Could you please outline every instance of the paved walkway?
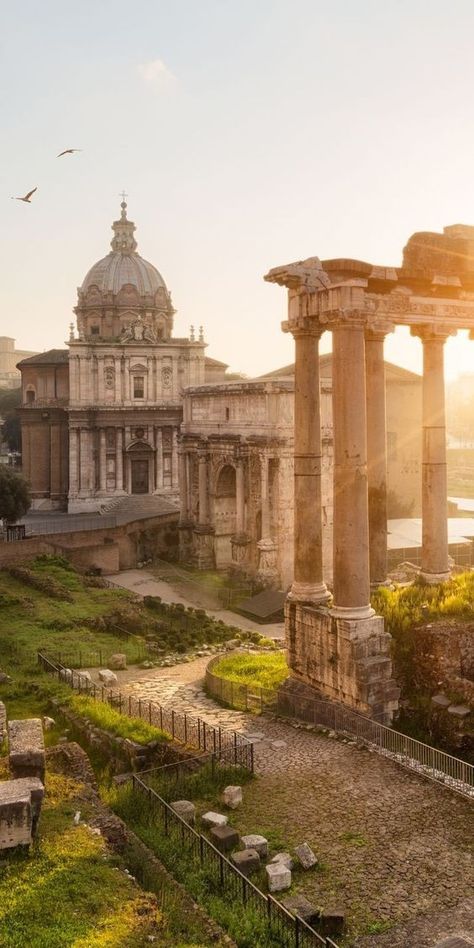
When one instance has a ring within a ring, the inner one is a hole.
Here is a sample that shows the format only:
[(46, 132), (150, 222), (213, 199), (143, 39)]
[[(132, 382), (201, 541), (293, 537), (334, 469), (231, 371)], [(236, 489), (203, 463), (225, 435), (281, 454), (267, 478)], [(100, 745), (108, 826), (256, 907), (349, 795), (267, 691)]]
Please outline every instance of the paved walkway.
[(234, 813), (231, 820), (241, 832), (261, 832), (269, 838), (274, 848), (290, 849), (306, 839), (320, 858), (320, 870), (307, 873), (299, 872), (295, 879), (298, 889), (318, 905), (343, 907), (350, 921), (349, 936), (344, 944), (369, 948), (432, 948), (437, 940), (452, 933), (474, 933), (473, 808), (469, 802), (396, 766), (387, 760), (348, 741), (328, 738), (306, 728), (222, 708), (202, 692), (202, 680), (207, 658), (169, 668), (119, 673), (121, 689), (202, 717), (210, 723), (229, 727), (254, 737), (257, 780), (246, 788), (243, 807)]
[(224, 622), (229, 625), (250, 631), (256, 631), (263, 635), (273, 638), (284, 639), (284, 623), (271, 623), (262, 625), (236, 613), (222, 608), (210, 608), (206, 606), (204, 598), (200, 595), (199, 584), (190, 579), (173, 572), (172, 566), (167, 570), (163, 566), (167, 579), (160, 578), (158, 568), (156, 576), (150, 569), (132, 569), (104, 577), (111, 583), (129, 590), (143, 597), (149, 595), (160, 596), (164, 603), (181, 603), (187, 607), (204, 608), (209, 615)]

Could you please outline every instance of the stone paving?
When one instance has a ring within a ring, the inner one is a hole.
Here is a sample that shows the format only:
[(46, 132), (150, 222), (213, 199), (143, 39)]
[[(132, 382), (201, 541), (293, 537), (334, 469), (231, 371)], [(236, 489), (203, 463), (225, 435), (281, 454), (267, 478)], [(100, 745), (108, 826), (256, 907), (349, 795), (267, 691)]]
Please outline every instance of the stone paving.
[(296, 875), (297, 890), (325, 908), (343, 907), (351, 921), (346, 945), (373, 948), (432, 948), (437, 940), (450, 934), (473, 932), (472, 894), (474, 890), (474, 853), (473, 812), (471, 803), (402, 769), (387, 760), (348, 741), (327, 737), (301, 726), (221, 708), (202, 691), (202, 679), (208, 658), (203, 658), (188, 664), (150, 670), (130, 670), (118, 673), (121, 690), (203, 717), (208, 722), (254, 736), (257, 780), (245, 789), (243, 806), (232, 814), (232, 822), (240, 832), (264, 834), (276, 847), (287, 850), (306, 840), (320, 858), (320, 869)]

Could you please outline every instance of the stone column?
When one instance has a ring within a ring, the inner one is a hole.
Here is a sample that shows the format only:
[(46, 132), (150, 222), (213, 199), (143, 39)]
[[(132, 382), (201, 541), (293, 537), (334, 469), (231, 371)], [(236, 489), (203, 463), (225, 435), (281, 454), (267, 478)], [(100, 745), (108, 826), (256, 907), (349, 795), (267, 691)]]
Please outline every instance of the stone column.
[(91, 447), (91, 431), (86, 428), (80, 428), (80, 491), (82, 495), (88, 495), (91, 491), (93, 484), (92, 454)]
[(330, 595), (323, 580), (322, 545), (321, 467), (322, 461), (320, 405), (319, 344), (322, 332), (319, 328), (308, 327), (294, 330), (295, 348), (294, 454), (294, 580), (289, 594), (291, 599), (303, 602), (325, 603)]
[(368, 501), (366, 410), (365, 362), (365, 344), (363, 323), (357, 323), (355, 315), (350, 325), (345, 322), (333, 328), (333, 393), (334, 439), (334, 596), (333, 616), (350, 619), (367, 618), (375, 614), (370, 604)]
[(268, 471), (269, 459), (266, 452), (261, 452), (260, 456), (261, 474), (261, 540), (267, 540), (271, 538), (270, 513), (270, 505), (268, 483)]
[(96, 361), (97, 371), (97, 387), (98, 403), (103, 404), (105, 400), (105, 378), (104, 374), (105, 366), (105, 358), (101, 355), (98, 356)]
[(99, 491), (106, 493), (106, 432), (104, 428), (99, 429)]
[(116, 433), (116, 491), (123, 492), (124, 488), (123, 477), (123, 432), (122, 428), (117, 428)]
[(386, 423), (386, 397), (384, 351), (384, 338), (389, 329), (367, 329), (365, 335), (366, 373), (367, 446), (369, 526), (369, 557), (371, 586), (375, 588), (385, 583), (387, 578), (387, 446)]
[(426, 582), (434, 584), (448, 579), (450, 574), (448, 560), (446, 434), (444, 372), (444, 343), (450, 333), (442, 327), (438, 328), (429, 325), (425, 327), (412, 327), (412, 334), (420, 337), (423, 345), (423, 379), (422, 402), (423, 431), (422, 450), (422, 554), (421, 573)]
[(162, 430), (159, 426), (155, 430), (155, 453), (156, 473), (155, 482), (157, 491), (163, 489), (163, 453)]
[(175, 489), (178, 487), (178, 440), (177, 442), (178, 429), (173, 426), (172, 433), (172, 479), (172, 488)]
[(180, 501), (180, 523), (185, 523), (189, 520), (188, 499), (187, 468), (185, 451), (181, 449), (179, 453), (179, 479)]
[(277, 557), (277, 546), (271, 536), (271, 516), (269, 490), (269, 454), (263, 450), (260, 454), (261, 474), (261, 537), (257, 545), (259, 553), (258, 572), (259, 581), (266, 586), (274, 586), (278, 584)]
[(198, 462), (199, 466), (198, 470), (199, 498), (199, 525), (203, 526), (208, 524), (209, 515), (208, 502), (207, 466), (207, 454), (204, 452), (200, 452), (198, 456)]
[(115, 369), (115, 402), (119, 404), (122, 400), (122, 361), (120, 357), (115, 357), (114, 361)]
[(70, 428), (69, 460), (69, 497), (76, 497), (79, 489), (79, 430), (75, 428)]
[(245, 534), (245, 498), (244, 475), (244, 463), (242, 458), (238, 458), (236, 465), (236, 535), (239, 536)]

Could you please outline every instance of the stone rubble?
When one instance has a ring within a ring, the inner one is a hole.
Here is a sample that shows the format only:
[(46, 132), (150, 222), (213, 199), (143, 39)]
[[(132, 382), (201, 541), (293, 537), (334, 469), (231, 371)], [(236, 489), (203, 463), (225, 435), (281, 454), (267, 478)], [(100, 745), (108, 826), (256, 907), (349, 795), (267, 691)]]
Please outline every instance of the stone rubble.
[(311, 848), (307, 843), (304, 843), (294, 849), (295, 854), (304, 870), (307, 870), (317, 865), (318, 860)]
[(291, 887), (292, 879), (291, 871), (281, 863), (277, 863), (275, 864), (270, 864), (265, 867), (267, 878), (268, 888), (271, 893), (285, 890)]
[(243, 799), (242, 790), (241, 786), (227, 786), (223, 791), (222, 797), (223, 803), (227, 806), (232, 809), (238, 808), (241, 804)]

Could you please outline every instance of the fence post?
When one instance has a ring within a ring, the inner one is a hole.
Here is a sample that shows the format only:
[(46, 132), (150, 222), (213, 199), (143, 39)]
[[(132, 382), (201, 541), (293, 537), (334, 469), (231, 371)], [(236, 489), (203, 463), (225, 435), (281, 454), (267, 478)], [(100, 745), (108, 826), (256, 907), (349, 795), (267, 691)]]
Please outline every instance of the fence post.
[(204, 721), (202, 722), (203, 726), (203, 748), (205, 752), (207, 750), (206, 743), (206, 722)]
[(297, 915), (294, 917), (295, 925), (295, 948), (299, 948), (300, 944), (300, 923), (299, 918)]
[(138, 700), (138, 715), (141, 720), (142, 717), (142, 706), (141, 708), (142, 702), (140, 697)]
[(119, 712), (121, 715), (122, 711), (122, 695), (119, 691)]
[(215, 773), (215, 755), (214, 752), (211, 756), (211, 770), (212, 776), (214, 779)]
[(174, 709), (172, 709), (171, 713), (172, 733), (172, 737), (174, 741), (175, 733), (175, 714)]
[(161, 705), (160, 706), (160, 729), (163, 730), (163, 709)]
[(200, 718), (197, 719), (198, 731), (198, 747), (200, 750), (201, 746), (201, 722)]
[(151, 726), (152, 722), (152, 705), (150, 700), (149, 702), (149, 723)]
[(187, 743), (187, 715), (185, 712), (184, 717), (184, 741), (186, 745)]
[(128, 704), (128, 716), (132, 717), (131, 716), (131, 695), (129, 695)]

